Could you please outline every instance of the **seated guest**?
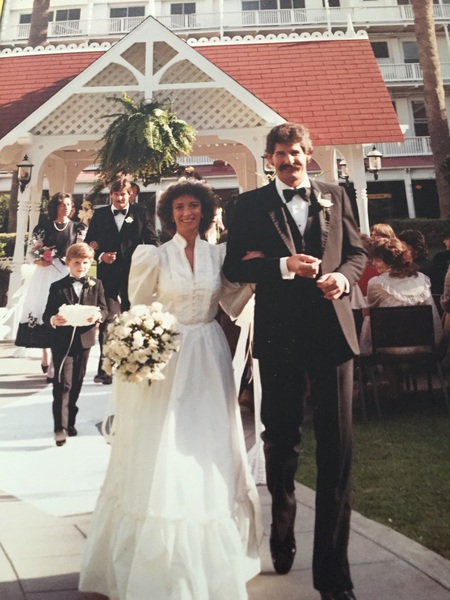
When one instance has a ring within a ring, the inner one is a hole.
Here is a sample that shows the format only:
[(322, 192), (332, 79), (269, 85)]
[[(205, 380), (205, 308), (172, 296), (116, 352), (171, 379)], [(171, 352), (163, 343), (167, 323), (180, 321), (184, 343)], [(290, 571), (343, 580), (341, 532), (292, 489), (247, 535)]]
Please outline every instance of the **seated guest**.
[(390, 225), (386, 223), (379, 223), (373, 225), (370, 230), (370, 237), (364, 234), (361, 234), (361, 238), (368, 255), (368, 263), (358, 282), (358, 286), (359, 286), (364, 297), (367, 295), (367, 285), (369, 280), (378, 274), (378, 271), (372, 263), (371, 256), (371, 249), (375, 241), (382, 239), (391, 239), (396, 237), (394, 231)]
[(420, 231), (409, 229), (401, 232), (397, 237), (406, 244), (410, 249), (412, 253), (414, 263), (416, 264), (418, 271), (428, 276), (431, 282), (431, 294), (442, 294), (443, 288), (443, 279), (440, 270), (432, 261), (428, 259), (428, 249), (425, 237)]
[(382, 239), (386, 238), (389, 239), (396, 237), (395, 233), (391, 226), (386, 223), (379, 223), (373, 225), (370, 230), (370, 237), (375, 240)]
[[(424, 305), (432, 305), (436, 345), (442, 341), (442, 327), (440, 318), (431, 293), (431, 283), (429, 278), (418, 270), (412, 259), (412, 254), (409, 248), (399, 239), (394, 238), (376, 241), (372, 249), (372, 261), (379, 274), (368, 281), (367, 300), (369, 308), (378, 307)], [(362, 329), (360, 343), (362, 353), (371, 353), (370, 322), (366, 316)]]
[[(372, 261), (379, 274), (368, 282), (367, 301), (369, 308), (384, 307), (426, 305), (432, 306), (435, 340), (438, 346), (443, 338), (441, 321), (431, 293), (431, 284), (429, 278), (418, 270), (412, 259), (412, 254), (409, 248), (399, 239), (390, 239), (378, 240), (372, 249)], [(391, 398), (398, 398), (400, 391), (399, 375), (394, 368), (385, 367), (384, 370), (389, 386), (387, 393)], [(364, 320), (360, 337), (361, 354), (370, 354), (372, 350), (370, 323), (369, 315)], [(411, 349), (391, 349), (390, 353), (409, 353)]]

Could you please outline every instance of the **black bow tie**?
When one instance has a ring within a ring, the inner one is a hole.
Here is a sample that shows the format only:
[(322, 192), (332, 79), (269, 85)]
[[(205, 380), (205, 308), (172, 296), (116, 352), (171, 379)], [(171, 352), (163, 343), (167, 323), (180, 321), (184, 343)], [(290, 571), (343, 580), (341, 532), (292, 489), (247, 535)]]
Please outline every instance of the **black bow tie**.
[(71, 283), (80, 282), (78, 283), (85, 284), (87, 280), (87, 278), (86, 277), (82, 277), (78, 279), (74, 277), (71, 276), (70, 279)]
[(125, 215), (126, 215), (127, 211), (127, 209), (114, 209), (113, 212), (114, 216), (118, 215), (119, 213)]
[(302, 188), (292, 189), (285, 189), (284, 188), (283, 193), (286, 203), (290, 202), (295, 195), (299, 195), (301, 196), (303, 200), (308, 201), (308, 190), (304, 187), (300, 187)]

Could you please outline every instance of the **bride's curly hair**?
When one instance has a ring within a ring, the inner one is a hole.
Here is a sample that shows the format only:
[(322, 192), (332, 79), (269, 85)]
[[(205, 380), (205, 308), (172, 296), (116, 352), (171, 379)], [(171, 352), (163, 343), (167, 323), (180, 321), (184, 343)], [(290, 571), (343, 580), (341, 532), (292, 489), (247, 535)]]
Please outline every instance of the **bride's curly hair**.
[(202, 216), (199, 227), (199, 233), (202, 238), (211, 226), (217, 209), (219, 204), (218, 199), (210, 186), (198, 181), (183, 180), (169, 186), (162, 194), (158, 203), (157, 214), (161, 221), (163, 228), (172, 236), (176, 233), (176, 228), (173, 219), (173, 202), (182, 195), (190, 195), (200, 201), (202, 209)]
[(417, 268), (413, 261), (412, 253), (406, 244), (397, 238), (385, 238), (375, 241), (371, 249), (371, 256), (372, 260), (376, 258), (381, 260), (390, 267), (389, 274), (392, 277), (404, 278), (412, 276), (417, 277)]

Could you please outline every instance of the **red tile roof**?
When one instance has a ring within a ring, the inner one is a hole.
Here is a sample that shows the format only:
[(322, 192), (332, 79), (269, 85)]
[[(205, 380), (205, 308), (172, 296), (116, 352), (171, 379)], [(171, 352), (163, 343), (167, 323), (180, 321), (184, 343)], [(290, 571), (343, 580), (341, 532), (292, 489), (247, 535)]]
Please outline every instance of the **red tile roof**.
[[(401, 141), (403, 137), (388, 93), (368, 40), (340, 40), (332, 41), (290, 42), (201, 46), (195, 49), (287, 120), (303, 123), (309, 128), (315, 145), (367, 143), (385, 141)], [(1, 88), (0, 97), (0, 139), (10, 131), (102, 54), (102, 52), (74, 52), (0, 57)]]
[(198, 47), (197, 50), (287, 120), (304, 124), (309, 128), (315, 145), (352, 144), (364, 142), (402, 141), (403, 137), (391, 100), (368, 39), (344, 40), (333, 41), (289, 42)]
[(75, 52), (73, 53), (54, 53), (30, 55), (25, 54), (14, 56), (0, 57), (0, 139), (19, 124), (105, 52)]

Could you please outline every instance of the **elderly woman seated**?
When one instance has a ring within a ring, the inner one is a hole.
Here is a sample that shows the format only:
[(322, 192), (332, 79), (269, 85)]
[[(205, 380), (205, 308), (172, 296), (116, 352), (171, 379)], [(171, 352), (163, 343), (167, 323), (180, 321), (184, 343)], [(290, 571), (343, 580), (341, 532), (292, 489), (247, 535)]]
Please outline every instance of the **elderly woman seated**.
[[(435, 341), (438, 346), (443, 336), (441, 321), (431, 293), (431, 286), (430, 279), (422, 273), (418, 272), (417, 267), (413, 262), (412, 253), (405, 243), (395, 238), (376, 241), (372, 249), (372, 262), (379, 274), (368, 281), (367, 300), (369, 308), (378, 307), (410, 306), (417, 305), (432, 305)], [(366, 315), (362, 328), (360, 339), (361, 354), (371, 354), (370, 320)], [(391, 373), (386, 373), (391, 384), (396, 387)], [(402, 353), (401, 349), (391, 349), (392, 352)]]

